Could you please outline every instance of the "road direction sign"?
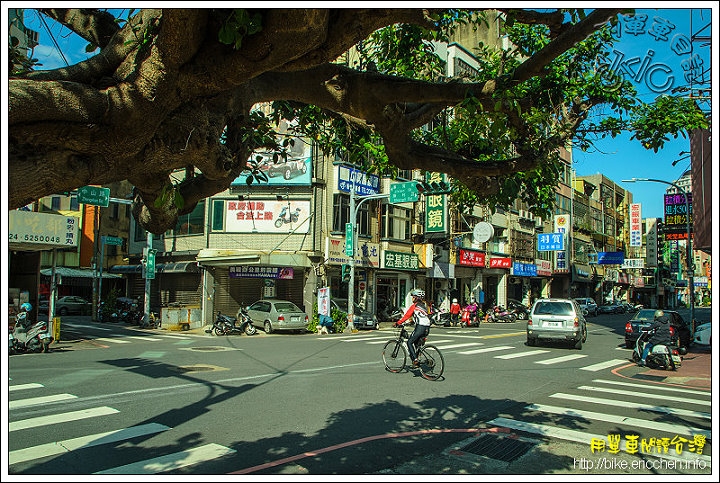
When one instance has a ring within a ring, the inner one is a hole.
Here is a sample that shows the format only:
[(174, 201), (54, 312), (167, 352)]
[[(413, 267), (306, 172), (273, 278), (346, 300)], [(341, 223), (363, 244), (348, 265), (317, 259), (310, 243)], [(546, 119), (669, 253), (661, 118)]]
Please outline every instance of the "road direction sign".
[(354, 254), (354, 246), (353, 227), (353, 223), (346, 223), (345, 254), (351, 258)]
[(121, 246), (123, 243), (123, 239), (119, 237), (111, 236), (103, 236), (104, 244), (108, 245), (112, 245)]
[(394, 183), (390, 185), (390, 193), (389, 199), (390, 203), (416, 202), (419, 198), (417, 186), (417, 182), (403, 182), (399, 183)]
[(78, 188), (77, 193), (78, 203), (82, 203), (104, 207), (108, 207), (110, 198), (110, 189), (96, 186), (85, 186)]

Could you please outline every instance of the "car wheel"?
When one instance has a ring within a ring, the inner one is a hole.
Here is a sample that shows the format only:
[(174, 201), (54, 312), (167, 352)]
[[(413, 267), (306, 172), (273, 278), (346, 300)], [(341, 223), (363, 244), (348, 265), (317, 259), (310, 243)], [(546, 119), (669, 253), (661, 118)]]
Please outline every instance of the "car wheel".
[(583, 345), (583, 339), (581, 338), (576, 341), (575, 340), (574, 348), (576, 349), (581, 350)]
[(269, 321), (265, 321), (264, 324), (264, 332), (265, 330), (266, 334), (270, 334), (273, 332), (273, 328), (271, 322)]
[(68, 309), (65, 307), (61, 308), (58, 312), (60, 316), (64, 316), (68, 314)]
[(583, 328), (583, 332), (582, 341), (583, 343), (587, 341), (587, 328), (585, 325)]
[(286, 169), (283, 174), (284, 179), (287, 180), (291, 179), (292, 175), (292, 171), (290, 169)]
[(531, 346), (531, 347), (536, 345), (536, 339), (527, 338), (527, 346)]

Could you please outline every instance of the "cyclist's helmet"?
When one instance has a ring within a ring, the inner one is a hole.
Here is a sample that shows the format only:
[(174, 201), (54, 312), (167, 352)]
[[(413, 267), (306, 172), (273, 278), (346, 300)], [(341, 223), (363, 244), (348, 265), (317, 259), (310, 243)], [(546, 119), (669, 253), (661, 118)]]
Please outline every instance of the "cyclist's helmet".
[(410, 293), (411, 296), (413, 297), (417, 297), (424, 300), (425, 296), (425, 291), (421, 289), (413, 289)]
[(20, 309), (26, 312), (30, 312), (32, 310), (32, 306), (30, 303), (26, 302), (22, 304), (21, 303)]

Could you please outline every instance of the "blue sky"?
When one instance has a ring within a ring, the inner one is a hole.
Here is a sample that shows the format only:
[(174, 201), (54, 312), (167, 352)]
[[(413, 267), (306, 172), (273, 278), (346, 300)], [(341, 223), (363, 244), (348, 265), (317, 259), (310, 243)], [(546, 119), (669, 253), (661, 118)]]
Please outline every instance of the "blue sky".
[[(645, 24), (623, 24), (619, 34), (620, 41), (616, 45), (615, 60), (627, 62), (636, 57), (640, 62), (627, 64), (635, 73), (646, 61), (646, 76), (635, 83), (641, 100), (650, 101), (658, 95), (675, 87), (687, 85), (683, 75), (682, 63), (690, 54), (679, 55), (676, 51), (683, 51), (678, 36), (684, 35), (688, 37), (708, 24), (713, 25), (702, 33), (715, 39), (718, 22), (717, 8), (713, 2), (694, 2), (695, 6), (704, 8), (682, 9), (637, 9), (635, 15), (646, 14)], [(573, 151), (574, 166), (578, 176), (601, 173), (633, 193), (633, 202), (642, 203), (642, 217), (663, 217), (663, 195), (668, 186), (661, 183), (652, 182), (622, 183), (621, 180), (634, 177), (659, 179), (674, 183), (690, 166), (689, 158), (682, 159), (673, 166), (673, 161), (685, 156), (684, 152), (689, 151), (689, 140), (682, 136), (667, 143), (666, 147), (657, 153), (645, 149), (636, 141), (629, 141), (629, 134), (612, 139), (599, 140), (596, 144), (597, 150), (585, 153), (578, 150)], [(33, 11), (27, 10), (26, 24), (30, 28), (39, 32), (40, 45), (34, 50), (35, 57), (48, 69), (64, 66), (65, 62), (53, 42), (44, 25)], [(92, 55), (84, 52), (86, 42), (69, 35), (68, 30), (48, 21), (54, 38), (69, 64), (77, 63)], [(697, 53), (708, 68), (710, 60), (710, 48), (708, 43), (694, 42), (693, 53)], [(670, 77), (674, 81), (667, 87)]]

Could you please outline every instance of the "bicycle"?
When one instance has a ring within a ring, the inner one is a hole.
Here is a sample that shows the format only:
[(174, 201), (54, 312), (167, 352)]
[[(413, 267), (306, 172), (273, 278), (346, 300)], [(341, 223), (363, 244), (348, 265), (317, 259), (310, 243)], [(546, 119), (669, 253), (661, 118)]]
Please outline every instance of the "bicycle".
[[(416, 350), (419, 364), (418, 368), (425, 379), (432, 380), (437, 380), (443, 374), (444, 368), (444, 358), (439, 350), (435, 345), (426, 345), (427, 337), (422, 337), (417, 343)], [(387, 371), (395, 373), (401, 372), (406, 366), (408, 355), (408, 351), (405, 341), (411, 336), (402, 324), (396, 338), (389, 341), (383, 346), (382, 356), (385, 367)]]

